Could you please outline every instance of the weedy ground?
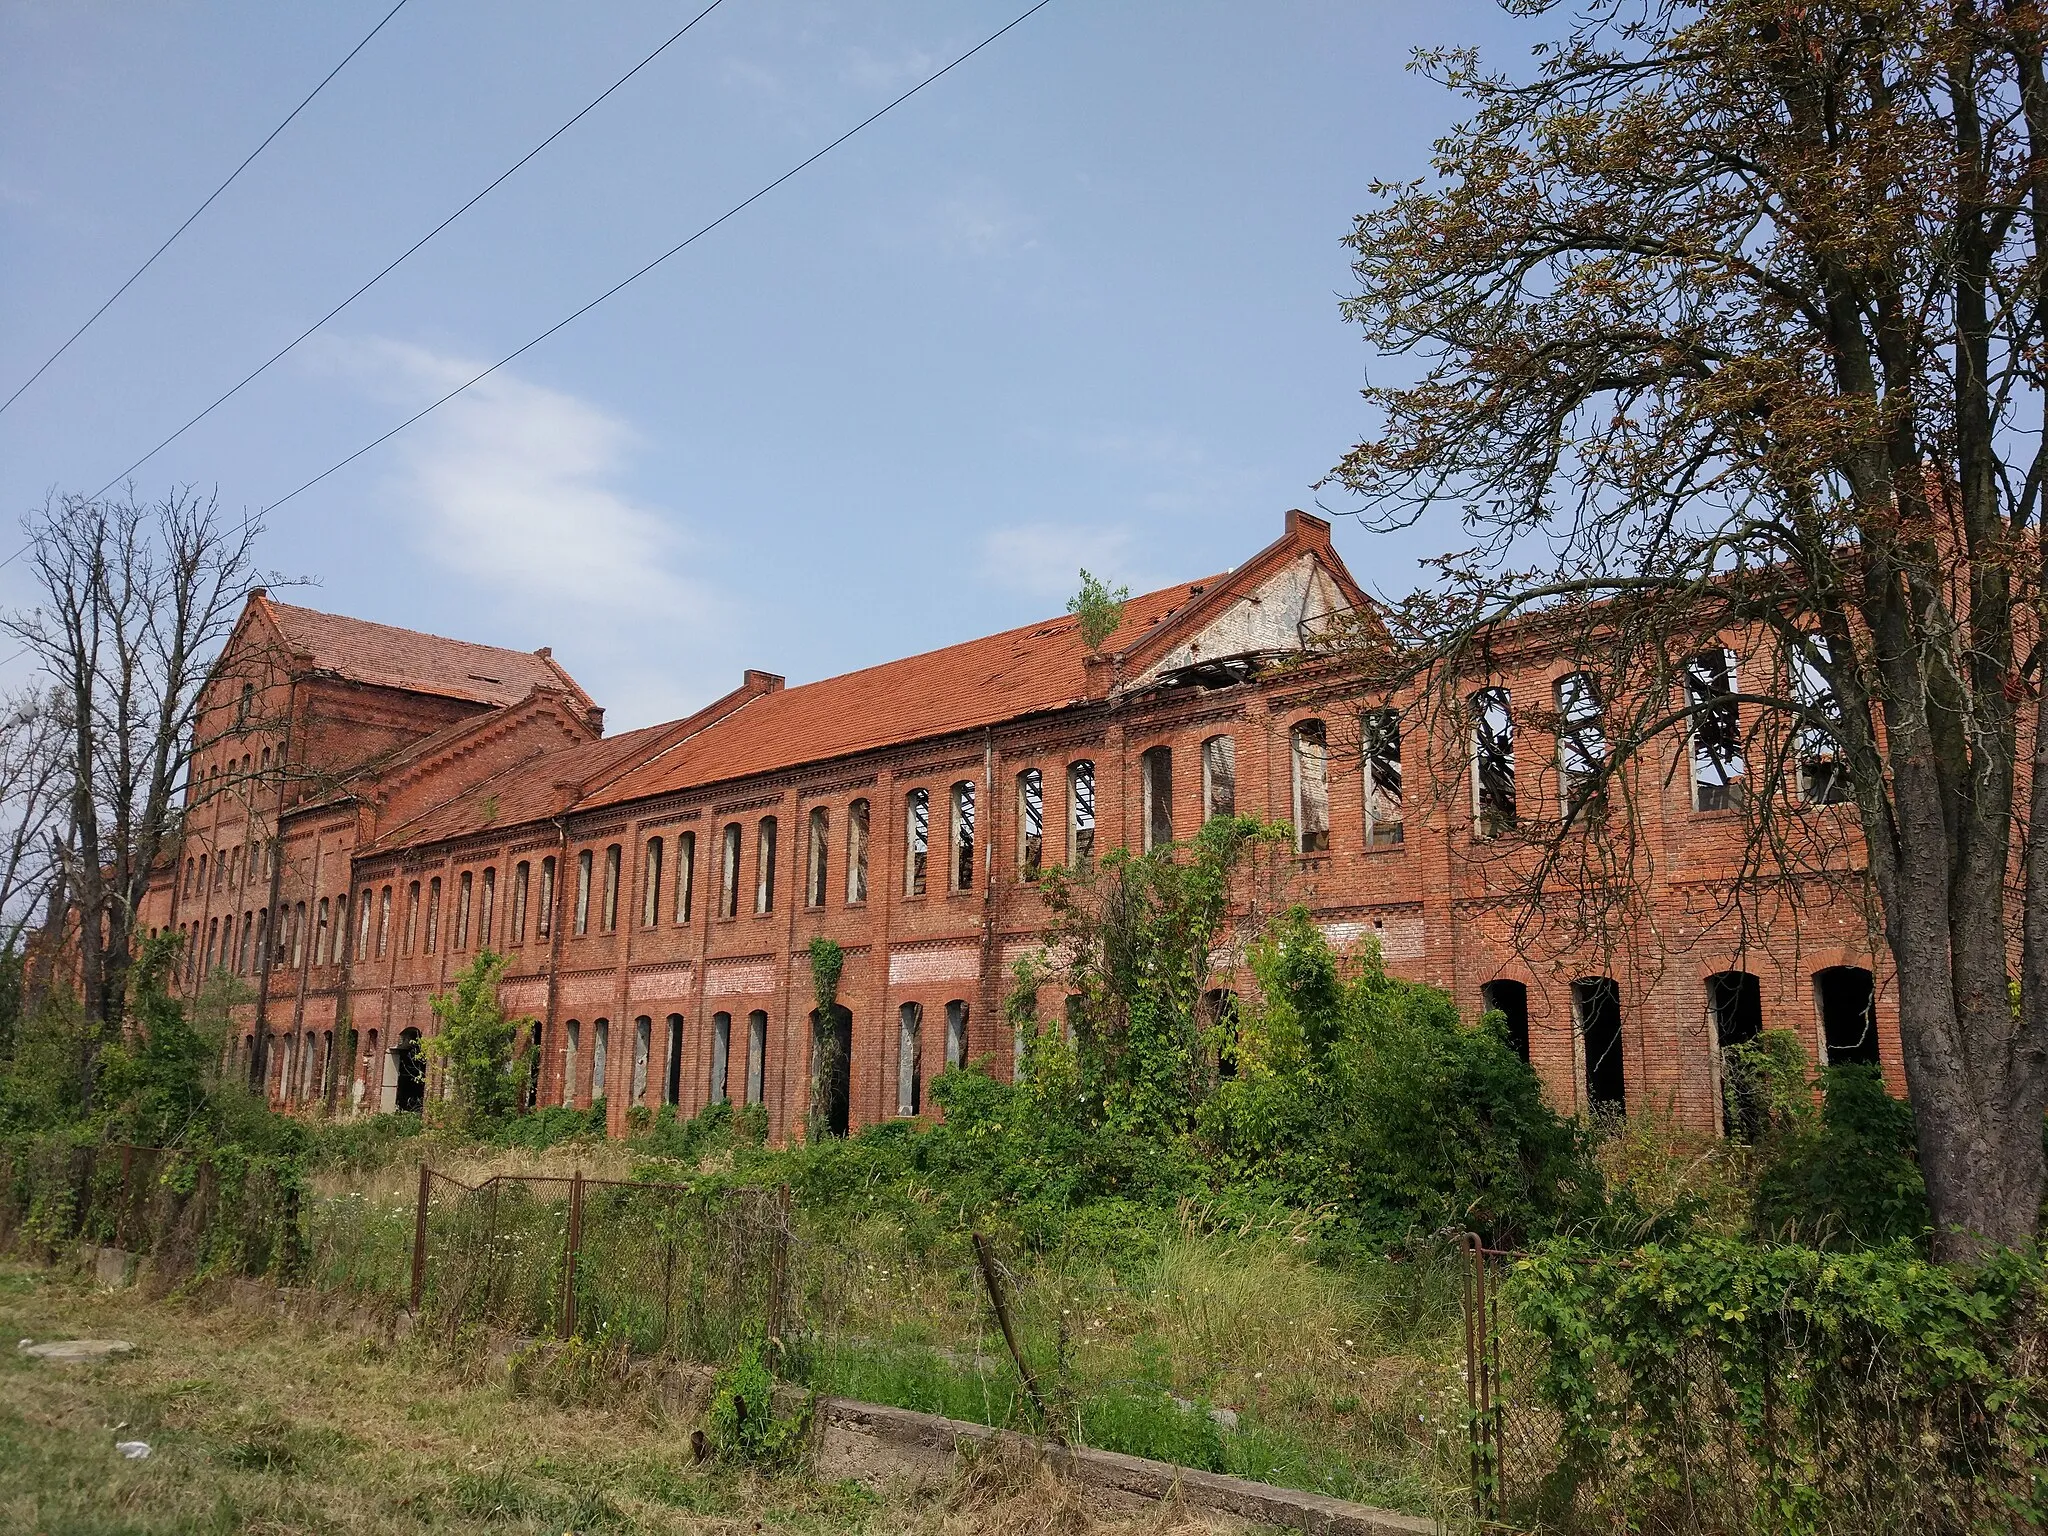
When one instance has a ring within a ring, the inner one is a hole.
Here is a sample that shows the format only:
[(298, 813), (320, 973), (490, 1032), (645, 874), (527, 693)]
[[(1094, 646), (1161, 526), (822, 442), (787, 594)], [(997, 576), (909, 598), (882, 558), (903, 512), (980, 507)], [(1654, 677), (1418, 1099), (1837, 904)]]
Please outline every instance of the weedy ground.
[[(850, 1532), (871, 1536), (1194, 1536), (1220, 1528), (1171, 1505), (1120, 1523), (1094, 1518), (1068, 1488), (1035, 1463), (983, 1459), (942, 1488), (881, 1491), (691, 1461), (687, 1427), (646, 1404), (560, 1406), (544, 1396), (514, 1396), (505, 1375), (352, 1327), (293, 1321), (266, 1290), (150, 1301), (16, 1263), (0, 1266), (0, 1531), (52, 1536), (170, 1536), (174, 1533), (449, 1533)], [(92, 1364), (52, 1365), (21, 1354), (13, 1340), (116, 1336), (136, 1344), (135, 1353)], [(115, 1442), (148, 1442), (148, 1459), (124, 1460)]]

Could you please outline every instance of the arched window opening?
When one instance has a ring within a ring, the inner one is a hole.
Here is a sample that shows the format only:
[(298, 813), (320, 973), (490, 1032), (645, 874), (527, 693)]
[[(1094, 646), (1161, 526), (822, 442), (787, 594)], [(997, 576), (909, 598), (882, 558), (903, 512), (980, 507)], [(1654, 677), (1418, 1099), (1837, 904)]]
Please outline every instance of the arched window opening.
[(476, 926), (478, 947), (487, 948), (493, 943), (495, 896), (495, 867), (486, 867), (482, 873), (478, 901)]
[(1307, 720), (1296, 724), (1291, 733), (1293, 805), (1297, 852), (1304, 854), (1325, 853), (1329, 848), (1328, 754), (1326, 730), (1321, 720)]
[[(237, 950), (236, 967), (238, 974), (247, 975), (250, 969), (251, 957), (252, 930), (254, 921), (254, 912), (245, 911), (242, 919), (239, 943)], [(364, 923), (366, 932), (369, 913), (367, 903), (364, 908)]]
[(760, 819), (757, 828), (756, 885), (756, 914), (766, 914), (774, 910), (778, 839), (778, 822), (775, 816), (766, 816)]
[(551, 936), (556, 896), (556, 861), (554, 856), (547, 856), (541, 862), (535, 930), (537, 940), (546, 940)]
[(927, 890), (929, 841), (929, 792), (921, 787), (908, 792), (905, 801), (905, 896), (924, 896)]
[(692, 917), (696, 839), (694, 831), (686, 831), (679, 835), (677, 842), (677, 866), (675, 876), (675, 896), (674, 919), (678, 925), (687, 925)]
[(1839, 966), (1822, 969), (1813, 976), (1815, 1003), (1820, 1020), (1827, 1066), (1863, 1064), (1877, 1065), (1880, 1061), (1875, 1016), (1874, 984), (1871, 972), (1861, 967)]
[(1068, 863), (1077, 870), (1092, 863), (1095, 852), (1096, 811), (1095, 806), (1095, 766), (1092, 761), (1080, 760), (1068, 766)]
[(1470, 697), (1474, 831), (1478, 837), (1494, 837), (1514, 828), (1517, 819), (1513, 719), (1508, 689), (1491, 687), (1475, 691)]
[(952, 857), (949, 882), (952, 889), (958, 891), (972, 890), (975, 880), (974, 861), (975, 847), (976, 786), (972, 780), (954, 783), (950, 791)]
[(1202, 791), (1204, 820), (1235, 815), (1235, 759), (1234, 738), (1226, 734), (1207, 738), (1202, 747)]
[(805, 905), (814, 909), (823, 907), (826, 900), (830, 828), (828, 809), (823, 806), (814, 806), (809, 810), (806, 826), (805, 862), (806, 866)]
[(545, 1051), (545, 1024), (536, 1020), (531, 1031), (527, 1081), (524, 1099), (524, 1108), (529, 1111), (539, 1108), (541, 1104), (542, 1082), (542, 1068)]
[(679, 1104), (680, 1095), (684, 1021), (682, 1015), (672, 1013), (667, 1018), (664, 1095), (663, 1102), (671, 1106)]
[(963, 1067), (967, 1061), (969, 1006), (965, 1000), (953, 1000), (946, 1003), (946, 1024), (944, 1065), (948, 1070)]
[(565, 1025), (565, 1033), (560, 1103), (565, 1107), (577, 1107), (580, 1096), (580, 1084), (578, 1078), (580, 1067), (581, 1024), (577, 1019), (569, 1019)]
[(643, 891), (641, 922), (643, 927), (651, 928), (657, 925), (660, 916), (664, 847), (660, 836), (647, 839), (644, 848)]
[(649, 1077), (652, 1038), (652, 1017), (643, 1015), (636, 1018), (635, 1025), (631, 1096), (632, 1104), (645, 1104)]
[(1023, 770), (1017, 777), (1018, 815), (1018, 839), (1017, 862), (1020, 878), (1028, 882), (1037, 880), (1042, 869), (1044, 844), (1043, 833), (1044, 806), (1042, 773), (1038, 768)]
[(241, 729), (246, 727), (252, 709), (255, 690), (253, 683), (245, 682), (241, 688), (236, 717), (236, 728)]
[(710, 1073), (710, 1087), (711, 1101), (715, 1103), (729, 1102), (729, 1067), (731, 1015), (725, 1011), (713, 1014)]
[(852, 801), (848, 808), (846, 902), (849, 906), (865, 904), (868, 893), (868, 863), (870, 812), (869, 800), (863, 798)]
[(622, 870), (622, 847), (617, 843), (606, 847), (600, 920), (603, 932), (615, 932), (618, 925), (619, 896)]
[(756, 1105), (764, 1102), (767, 1015), (763, 1010), (749, 1012), (748, 1024), (746, 1086), (747, 1103)]
[(318, 902), (314, 962), (321, 967), (331, 962), (331, 899), (323, 897)]
[[(392, 887), (386, 886), (381, 888), (378, 899), (374, 949), (374, 957), (381, 958), (386, 954), (391, 920)], [(366, 891), (364, 920), (366, 929), (369, 921)], [(259, 954), (262, 948), (260, 941), (262, 930), (262, 921), (259, 913)]]
[(579, 852), (576, 859), (576, 880), (573, 903), (573, 920), (572, 933), (580, 938), (588, 933), (593, 865), (593, 851), (586, 849)]
[(474, 876), (472, 871), (463, 871), (459, 876), (454, 928), (451, 947), (455, 952), (460, 953), (468, 949), (470, 924), (474, 897)]
[(813, 1130), (838, 1138), (850, 1134), (852, 1015), (845, 1007), (834, 1006), (827, 1015), (815, 1009), (811, 1015), (812, 1037)]
[(722, 837), (718, 915), (722, 918), (730, 919), (736, 917), (740, 875), (741, 829), (739, 823), (729, 823), (723, 828)]
[(899, 1016), (898, 1115), (915, 1116), (921, 1112), (922, 1075), (921, 1070), (921, 1005), (912, 1001), (900, 1005)]
[(424, 1107), (426, 1067), (420, 1032), (415, 1026), (402, 1030), (392, 1054), (396, 1077), (395, 1109), (403, 1113), (421, 1113)]
[(409, 956), (414, 953), (417, 943), (422, 894), (421, 882), (415, 880), (408, 883), (407, 889), (401, 954)]
[(529, 862), (522, 860), (515, 865), (513, 877), (510, 941), (513, 945), (523, 945), (526, 939), (529, 889), (531, 871)]
[(1404, 840), (1401, 724), (1398, 710), (1378, 709), (1361, 714), (1362, 769), (1367, 846), (1388, 847), (1400, 845)]
[(1147, 749), (1140, 757), (1140, 779), (1143, 852), (1169, 846), (1174, 839), (1172, 801), (1172, 753), (1170, 747), (1162, 745)]
[(1717, 648), (1690, 656), (1683, 669), (1690, 719), (1693, 808), (1698, 811), (1718, 811), (1735, 808), (1746, 771), (1738, 706), (1733, 695), (1738, 691), (1735, 654), (1726, 648)]
[(1525, 1063), (1531, 1060), (1527, 986), (1522, 982), (1505, 978), (1498, 978), (1484, 984), (1481, 989), (1482, 1008), (1487, 1012), (1500, 1014), (1504, 1020), (1503, 1033), (1508, 1044)]
[(425, 953), (432, 954), (436, 952), (440, 925), (442, 882), (438, 876), (430, 880), (426, 914), (425, 939)]
[(306, 905), (302, 902), (292, 906), (290, 914), (289, 964), (295, 971), (301, 967), (304, 953), (303, 947)]
[(1584, 1049), (1586, 1090), (1589, 1104), (1596, 1110), (1626, 1113), (1625, 1065), (1619, 988), (1611, 978), (1584, 978), (1573, 983), (1573, 1008)]
[(1554, 690), (1559, 724), (1557, 741), (1562, 815), (1569, 819), (1582, 811), (1593, 814), (1603, 790), (1602, 780), (1607, 752), (1602, 701), (1596, 677), (1580, 670), (1557, 680)]
[(606, 1017), (593, 1020), (592, 1033), (591, 1074), (590, 1096), (593, 1103), (609, 1097), (609, 1021)]

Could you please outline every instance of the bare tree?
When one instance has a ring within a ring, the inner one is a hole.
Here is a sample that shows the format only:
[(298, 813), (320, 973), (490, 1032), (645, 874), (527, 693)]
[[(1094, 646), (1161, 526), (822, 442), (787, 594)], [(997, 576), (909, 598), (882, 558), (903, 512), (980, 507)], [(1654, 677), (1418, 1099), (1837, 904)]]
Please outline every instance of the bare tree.
[[(1381, 351), (1419, 360), (1415, 382), (1367, 390), (1378, 423), (1335, 472), (1381, 526), (1452, 506), (1470, 535), (1433, 591), (1402, 606), (1394, 625), (1466, 709), (1495, 652), (1536, 643), (1572, 658), (1595, 683), (1552, 711), (1551, 733), (1584, 732), (1580, 784), (1501, 840), (1537, 888), (1560, 878), (1611, 906), (1644, 875), (1627, 812), (1656, 752), (1720, 755), (1728, 805), (1748, 819), (1751, 872), (1794, 900), (1810, 880), (1867, 882), (1872, 917), (1895, 961), (1904, 1062), (1943, 1257), (2026, 1240), (2041, 1212), (2048, 1050), (2048, 700), (2042, 691), (2044, 323), (2048, 323), (2048, 112), (2042, 11), (2030, 0), (1588, 0), (1521, 82), (1485, 71), (1471, 52), (1425, 54), (1417, 64), (1474, 103), (1475, 115), (1439, 143), (1433, 178), (1384, 188), (1351, 237), (1361, 289), (1347, 309)], [(1551, 14), (1551, 0), (1508, 0), (1524, 16)]]
[(198, 701), (212, 661), (259, 579), (252, 560), (260, 523), (222, 518), (215, 498), (184, 487), (147, 506), (130, 490), (121, 498), (107, 501), (67, 495), (28, 520), (29, 562), (42, 590), (38, 605), (0, 620), (36, 654), (49, 677), (67, 730), (61, 770), (67, 792), (62, 878), (87, 1028), (79, 1062), (81, 1097), (89, 1107), (99, 1050), (122, 1027), (137, 915), (151, 874), (181, 834), (176, 796), (193, 748)]
[(54, 696), (31, 690), (0, 699), (0, 952), (15, 952), (47, 900), (60, 863), (68, 785), (63, 769), (68, 734), (62, 713)]

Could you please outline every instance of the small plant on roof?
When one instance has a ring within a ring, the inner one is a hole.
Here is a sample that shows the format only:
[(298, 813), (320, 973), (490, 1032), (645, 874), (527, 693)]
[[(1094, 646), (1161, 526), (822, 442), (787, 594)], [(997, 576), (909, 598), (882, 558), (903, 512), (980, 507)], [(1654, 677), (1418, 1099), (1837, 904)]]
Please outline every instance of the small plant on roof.
[(1128, 588), (1123, 586), (1112, 589), (1083, 568), (1080, 572), (1081, 588), (1067, 603), (1067, 612), (1078, 616), (1081, 635), (1088, 650), (1094, 653), (1121, 626), (1125, 604), (1129, 598)]

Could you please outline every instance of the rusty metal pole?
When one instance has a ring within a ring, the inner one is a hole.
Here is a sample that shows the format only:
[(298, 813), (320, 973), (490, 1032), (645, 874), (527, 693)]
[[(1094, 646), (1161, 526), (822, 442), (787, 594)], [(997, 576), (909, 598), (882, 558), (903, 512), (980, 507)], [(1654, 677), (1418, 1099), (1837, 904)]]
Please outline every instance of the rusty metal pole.
[(134, 1148), (125, 1144), (121, 1149), (121, 1192), (117, 1209), (114, 1236), (114, 1246), (118, 1249), (123, 1248), (132, 1196), (131, 1188)]
[(417, 1196), (411, 1274), (410, 1307), (416, 1313), (421, 1307), (425, 1278), (431, 1171), (424, 1162), (420, 1166)]
[(766, 1337), (770, 1340), (780, 1340), (786, 1304), (791, 1191), (786, 1183), (779, 1186), (772, 1208), (774, 1215), (774, 1227), (770, 1235), (770, 1263), (767, 1304)]
[(1055, 1424), (1017, 1341), (1003, 1287), (987, 1240), (978, 1230), (970, 1234), (980, 1271), (992, 1303), (1000, 1329), (1028, 1394), (1036, 1407), (1049, 1435), (1058, 1443), (1066, 1443)]
[(1473, 1513), (1475, 1518), (1484, 1519), (1487, 1513), (1481, 1474), (1481, 1438), (1482, 1434), (1478, 1302), (1475, 1292), (1478, 1261), (1475, 1251), (1479, 1240), (1475, 1234), (1463, 1233), (1458, 1242), (1465, 1262), (1461, 1267), (1462, 1312), (1464, 1321), (1468, 1418), (1469, 1465)]
[(581, 1238), (584, 1180), (579, 1167), (572, 1176), (565, 1253), (564, 1276), (564, 1295), (560, 1326), (560, 1337), (566, 1340), (574, 1336), (576, 1323), (576, 1284)]

